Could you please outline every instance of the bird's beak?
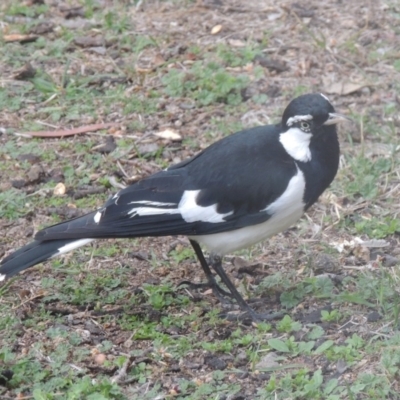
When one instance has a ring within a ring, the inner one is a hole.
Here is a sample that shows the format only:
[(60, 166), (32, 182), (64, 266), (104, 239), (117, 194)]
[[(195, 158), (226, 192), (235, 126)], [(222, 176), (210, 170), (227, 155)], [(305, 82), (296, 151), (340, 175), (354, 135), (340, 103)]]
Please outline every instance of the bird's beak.
[(329, 113), (329, 117), (328, 120), (322, 125), (331, 125), (336, 124), (340, 122), (347, 121), (351, 121), (351, 119), (344, 115), (337, 113)]

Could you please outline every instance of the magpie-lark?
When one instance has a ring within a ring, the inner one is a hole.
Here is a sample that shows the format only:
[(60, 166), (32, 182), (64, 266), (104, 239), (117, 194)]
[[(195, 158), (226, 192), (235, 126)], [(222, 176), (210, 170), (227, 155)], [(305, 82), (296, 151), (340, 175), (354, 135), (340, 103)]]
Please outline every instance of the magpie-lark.
[[(243, 130), (216, 142), (195, 156), (148, 177), (120, 191), (107, 201), (103, 207), (87, 215), (49, 227), (38, 232), (34, 241), (3, 259), (0, 265), (0, 281), (32, 266), (101, 238), (130, 238), (148, 236), (187, 235), (213, 291), (221, 300), (225, 294), (235, 298), (241, 309), (256, 319), (268, 319), (268, 315), (260, 316), (251, 309), (224, 272), (221, 262), (224, 255), (256, 243), (284, 230), (297, 221), (331, 183), (337, 172), (339, 161), (339, 144), (335, 124), (347, 118), (336, 113), (330, 101), (322, 94), (305, 94), (291, 101), (285, 110), (280, 123)], [(230, 292), (219, 287), (211, 271), (211, 266)], [(211, 256), (207, 262), (199, 245), (206, 247)]]

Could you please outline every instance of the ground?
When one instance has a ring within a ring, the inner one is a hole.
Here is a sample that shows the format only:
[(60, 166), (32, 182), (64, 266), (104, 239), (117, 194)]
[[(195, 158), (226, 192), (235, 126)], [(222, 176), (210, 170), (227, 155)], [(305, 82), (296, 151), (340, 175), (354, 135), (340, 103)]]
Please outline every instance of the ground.
[[(354, 120), (340, 128), (341, 168), (332, 186), (295, 226), (259, 245), (225, 258), (225, 269), (240, 291), (258, 311), (284, 311), (284, 316), (269, 323), (229, 321), (220, 316), (225, 310), (209, 290), (195, 291), (177, 284), (183, 281), (204, 282), (204, 276), (185, 237), (101, 241), (33, 268), (0, 286), (0, 399), (400, 399), (399, 269), (400, 123), (400, 6), (395, 0), (279, 2), (268, 0), (159, 0), (122, 1), (100, 0), (2, 0), (0, 7), (0, 189), (0, 257), (29, 242), (38, 229), (95, 209), (120, 187), (194, 154), (220, 138), (242, 128), (278, 121), (284, 108), (293, 97), (306, 92), (323, 92), (338, 110)], [(80, 127), (83, 133), (62, 137)]]

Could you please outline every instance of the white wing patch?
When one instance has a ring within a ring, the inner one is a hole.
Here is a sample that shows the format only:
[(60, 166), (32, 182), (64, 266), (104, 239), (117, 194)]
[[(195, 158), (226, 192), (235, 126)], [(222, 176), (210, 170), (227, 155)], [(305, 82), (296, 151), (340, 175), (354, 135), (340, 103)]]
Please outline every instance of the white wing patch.
[(296, 123), (302, 121), (309, 121), (313, 119), (312, 115), (308, 114), (309, 115), (299, 115), (288, 118), (286, 125), (290, 127), (291, 126)]
[(95, 223), (98, 224), (100, 221), (102, 216), (102, 212), (100, 211), (99, 211), (94, 215), (94, 219), (93, 217)]
[(280, 135), (279, 140), (285, 149), (287, 153), (297, 161), (305, 162), (310, 161), (312, 157), (311, 152), (309, 146), (312, 135), (311, 133), (307, 133), (296, 127), (292, 127), (285, 132)]
[(201, 190), (194, 190), (192, 191), (185, 191), (179, 204), (178, 208), (184, 220), (189, 223), (191, 222), (200, 221), (212, 223), (218, 223), (225, 222), (224, 218), (229, 215), (233, 214), (233, 211), (223, 214), (217, 213), (217, 204), (209, 205), (211, 206), (203, 207), (199, 206), (196, 202), (197, 197)]
[(80, 239), (69, 243), (63, 246), (58, 249), (58, 253), (54, 254), (51, 258), (53, 258), (65, 253), (66, 253), (80, 247), (85, 245), (95, 240), (96, 239)]
[(173, 214), (177, 214), (179, 213), (179, 209), (175, 208), (166, 208), (146, 207), (134, 207), (127, 213), (131, 215), (131, 218), (137, 215), (138, 216), (147, 216), (156, 215)]
[(165, 203), (161, 202), (144, 200), (139, 200), (141, 201), (134, 201), (127, 204), (142, 204), (150, 206), (174, 206), (177, 204), (175, 203)]
[[(132, 217), (137, 215), (140, 216), (146, 216), (171, 214), (180, 214), (183, 219), (188, 223), (199, 221), (213, 223), (225, 222), (224, 217), (231, 215), (233, 211), (223, 214), (217, 213), (217, 203), (206, 207), (199, 206), (196, 202), (196, 199), (201, 190), (188, 190), (184, 192), (179, 204), (171, 203), (166, 203), (150, 201), (145, 200), (132, 202), (131, 204), (143, 204), (143, 206), (132, 208), (128, 213)], [(162, 208), (165, 207), (170, 207), (175, 205), (175, 208)]]
[(207, 235), (191, 236), (190, 238), (195, 240), (206, 247), (210, 253), (222, 256), (262, 241), (277, 233), (285, 230), (297, 221), (303, 214), (305, 205), (303, 199), (305, 188), (305, 180), (304, 175), (298, 167), (298, 171), (296, 175), (292, 177), (284, 193), (271, 204), (262, 211), (271, 214), (271, 217), (265, 222), (231, 231)]

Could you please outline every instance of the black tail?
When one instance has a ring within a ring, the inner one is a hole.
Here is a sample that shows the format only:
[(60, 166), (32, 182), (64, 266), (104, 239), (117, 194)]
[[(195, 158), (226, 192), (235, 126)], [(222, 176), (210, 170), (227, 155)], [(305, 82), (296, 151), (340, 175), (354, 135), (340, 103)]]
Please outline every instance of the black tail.
[(47, 260), (53, 257), (64, 253), (89, 243), (93, 239), (84, 239), (76, 240), (67, 239), (63, 240), (35, 241), (21, 248), (3, 259), (0, 264), (0, 282), (30, 267)]

